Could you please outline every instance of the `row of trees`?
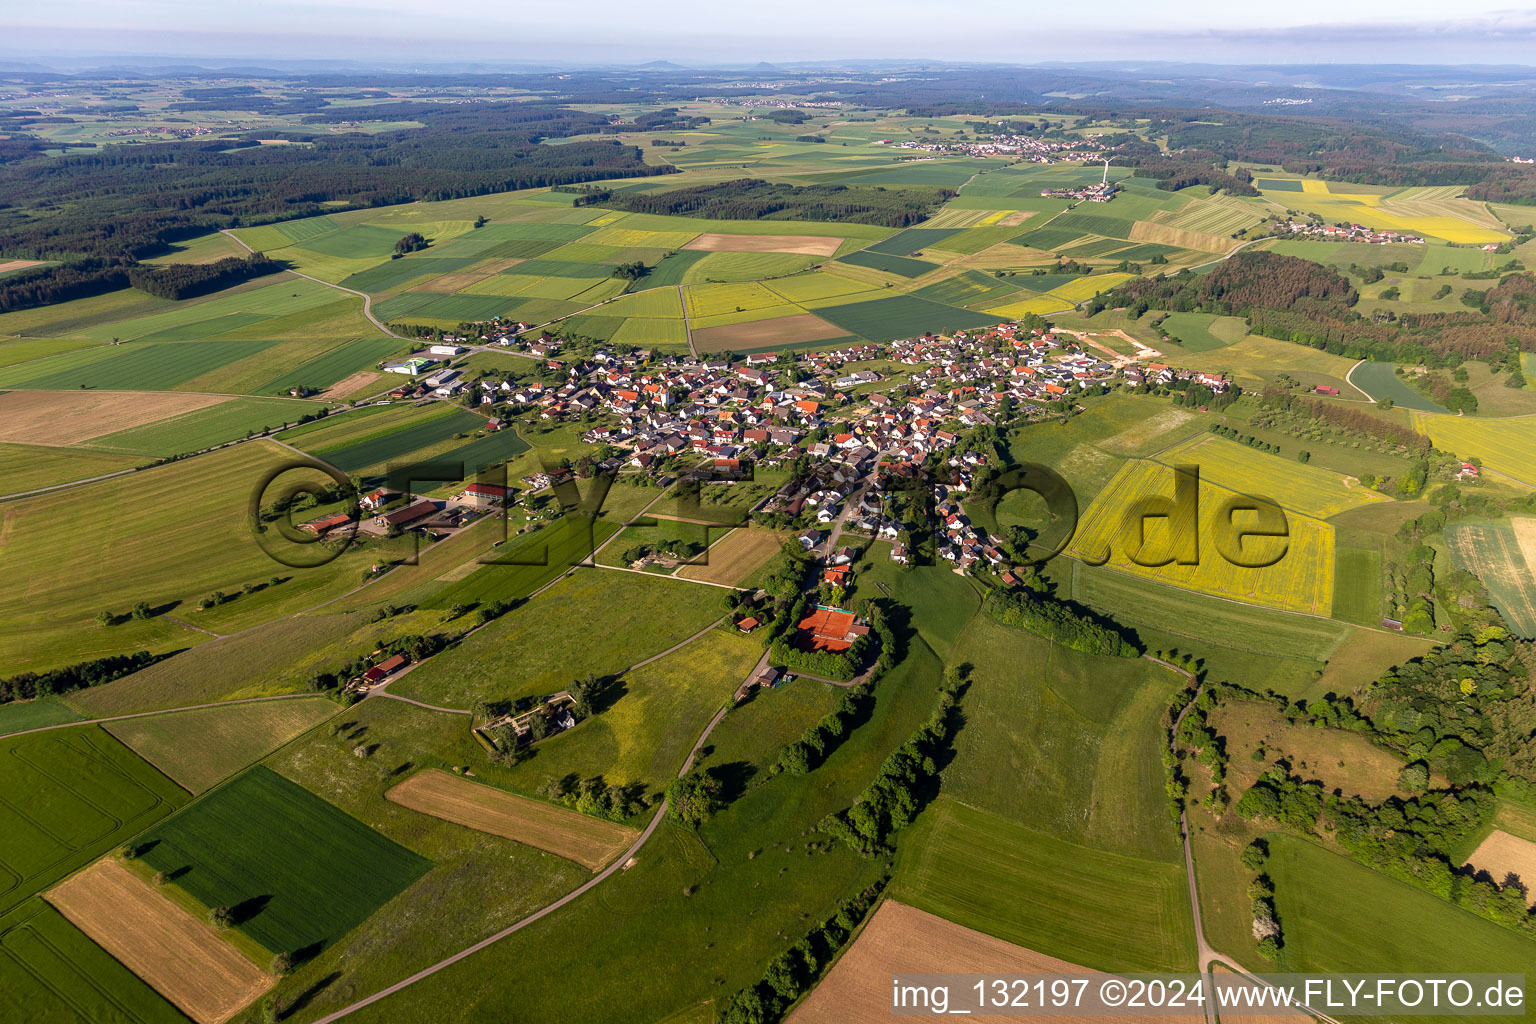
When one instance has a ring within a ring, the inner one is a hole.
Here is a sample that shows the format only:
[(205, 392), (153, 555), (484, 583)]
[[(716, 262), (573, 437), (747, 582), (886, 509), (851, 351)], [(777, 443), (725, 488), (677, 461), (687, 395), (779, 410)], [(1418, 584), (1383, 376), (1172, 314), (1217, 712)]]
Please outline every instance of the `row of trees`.
[(894, 833), (910, 824), (937, 778), (940, 768), (938, 760), (948, 748), (954, 725), (955, 707), (962, 681), (958, 669), (949, 667), (939, 690), (934, 710), (929, 720), (883, 762), (876, 777), (847, 811), (828, 815), (818, 826), (819, 830), (845, 842), (854, 849), (868, 856), (889, 847)]
[(638, 192), (616, 194), (603, 205), (631, 212), (738, 220), (779, 219), (833, 221), (904, 227), (921, 222), (956, 193), (942, 189), (896, 189), (835, 185), (794, 186), (749, 178), (658, 193)]
[(44, 697), (102, 685), (149, 666), (160, 658), (145, 651), (139, 651), (132, 654), (116, 655), (87, 661), (41, 673), (23, 673), (7, 678), (0, 679), (0, 703)]

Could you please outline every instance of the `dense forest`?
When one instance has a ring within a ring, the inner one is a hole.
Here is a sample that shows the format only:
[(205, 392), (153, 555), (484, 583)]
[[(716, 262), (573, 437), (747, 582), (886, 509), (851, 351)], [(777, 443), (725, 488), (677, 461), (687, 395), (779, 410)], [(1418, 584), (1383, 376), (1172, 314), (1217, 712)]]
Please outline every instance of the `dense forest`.
[(1536, 277), (1523, 273), (1508, 274), (1496, 286), (1473, 296), (1480, 305), (1464, 312), (1404, 314), (1390, 321), (1364, 317), (1352, 308), (1358, 296), (1348, 279), (1331, 269), (1300, 258), (1262, 251), (1239, 253), (1208, 274), (1196, 274), (1186, 270), (1168, 277), (1134, 279), (1089, 301), (1088, 314), (1125, 306), (1135, 318), (1153, 309), (1181, 312), (1198, 311), (1245, 317), (1255, 333), (1303, 344), (1347, 357), (1448, 365), (1468, 359), (1506, 359), (1512, 345), (1522, 351), (1536, 351)]
[(556, 146), (539, 145), (544, 139), (617, 130), (607, 116), (536, 103), (485, 103), (458, 105), (424, 102), (400, 102), (369, 107), (370, 117), (421, 122), (426, 126), (370, 135), (332, 132), (330, 125), (357, 117), (356, 109), (322, 110), (310, 116), (315, 131), (269, 133), (300, 145), (238, 146), (225, 139), (105, 147), (96, 152), (56, 157), (25, 154), (0, 165), (0, 251), (12, 257), (140, 259), (164, 252), (169, 243), (213, 229), (272, 222), (335, 211), (320, 204), (340, 201), (359, 208), (422, 200), (440, 200), (549, 185), (673, 172), (673, 168), (645, 165), (639, 148), (605, 140), (579, 141)]
[(849, 222), (903, 228), (923, 221), (935, 209), (954, 196), (954, 192), (941, 189), (894, 189), (832, 185), (794, 186), (748, 178), (666, 192), (659, 195), (644, 193), (616, 193), (600, 205), (630, 212), (735, 220), (811, 220)]
[(191, 298), (238, 284), (253, 278), (278, 272), (283, 269), (283, 264), (260, 253), (253, 253), (245, 257), (230, 257), (206, 264), (169, 264), (157, 266), (135, 266), (128, 272), (128, 280), (132, 286), (157, 297), (173, 299)]

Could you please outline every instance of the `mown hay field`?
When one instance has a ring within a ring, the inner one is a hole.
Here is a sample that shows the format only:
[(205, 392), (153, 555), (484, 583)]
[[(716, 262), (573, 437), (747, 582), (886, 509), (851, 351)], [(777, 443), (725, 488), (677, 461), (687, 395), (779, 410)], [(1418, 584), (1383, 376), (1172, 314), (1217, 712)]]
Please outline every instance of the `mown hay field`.
[(553, 853), (597, 871), (629, 847), (639, 834), (632, 828), (544, 802), (523, 797), (440, 770), (424, 770), (387, 790), (386, 797), (400, 806)]
[(134, 468), (144, 462), (141, 458), (79, 449), (10, 444), (0, 444), (0, 495), (17, 494)]
[(749, 235), (706, 232), (692, 239), (682, 248), (710, 252), (785, 253), (830, 257), (834, 255), (843, 241), (842, 237), (830, 236), (823, 237), (803, 235)]
[(217, 932), (111, 858), (104, 858), (49, 892), (46, 899), (78, 928), (198, 1024), (222, 1024), (278, 981), (220, 938)]
[(148, 833), (143, 861), (152, 869), (173, 876), (172, 884), (206, 907), (240, 907), (238, 930), (273, 954), (333, 943), (428, 870), (430, 862), (381, 835), (314, 794), (261, 766), (240, 776)]
[(1092, 564), (1105, 564), (1118, 571), (1226, 599), (1323, 616), (1331, 614), (1334, 573), (1334, 535), (1331, 525), (1294, 513), (1286, 514), (1288, 533), (1286, 538), (1252, 537), (1243, 542), (1243, 559), (1256, 561), (1281, 555), (1274, 564), (1259, 569), (1235, 565), (1216, 550), (1217, 536), (1243, 527), (1253, 517), (1240, 512), (1231, 525), (1222, 523), (1221, 507), (1238, 493), (1203, 480), (1199, 483), (1199, 518), (1189, 517), (1185, 509), (1176, 509), (1174, 517), (1150, 517), (1145, 520), (1145, 543), (1139, 555), (1144, 562), (1172, 556), (1171, 531), (1194, 532), (1198, 540), (1199, 564), (1150, 567), (1131, 561), (1122, 524), (1129, 510), (1143, 499), (1172, 499), (1175, 475), (1169, 467), (1145, 461), (1131, 461), (1122, 466), (1084, 515), (1068, 551), (1074, 557)]
[(227, 401), (223, 396), (167, 393), (149, 395), (126, 391), (17, 391), (0, 394), (0, 441), (40, 445), (72, 445), (117, 431), (150, 423)]
[(1157, 460), (1169, 466), (1188, 464), (1198, 466), (1202, 478), (1236, 492), (1270, 498), (1285, 509), (1318, 519), (1325, 519), (1349, 509), (1390, 500), (1386, 496), (1365, 487), (1355, 478), (1258, 451), (1233, 441), (1210, 434), (1195, 437), (1159, 454)]
[[(10, 571), (29, 585), (0, 593), (0, 617), (8, 626), (0, 637), (0, 650), (13, 672), (55, 666), (138, 649), (162, 652), (207, 641), (163, 613), (225, 633), (266, 621), (356, 586), (358, 568), (378, 553), (349, 552), (322, 567), (292, 573), (286, 581), (245, 595), (244, 584), (266, 584), (280, 569), (251, 532), (246, 513), (253, 490), (266, 473), (298, 461), (292, 452), (263, 440), (129, 476), (7, 503), (0, 509), (0, 534), (6, 537)], [(238, 596), (204, 611), (195, 608), (200, 599), (216, 590)], [(329, 480), (316, 470), (291, 472), (283, 481)], [(148, 619), (128, 619), (128, 610), (141, 599), (152, 608)], [(124, 619), (114, 625), (102, 627), (94, 619), (104, 609)], [(265, 541), (282, 547), (280, 538)]]
[(1526, 886), (1528, 904), (1536, 905), (1536, 867), (1536, 843), (1496, 829), (1488, 835), (1466, 861), (1466, 865), (1478, 872), (1485, 872), (1502, 885), (1511, 874)]
[(785, 540), (785, 535), (778, 531), (753, 527), (733, 530), (710, 546), (707, 552), (707, 564), (688, 564), (678, 570), (677, 575), (683, 578), (739, 586), (743, 580), (780, 550)]

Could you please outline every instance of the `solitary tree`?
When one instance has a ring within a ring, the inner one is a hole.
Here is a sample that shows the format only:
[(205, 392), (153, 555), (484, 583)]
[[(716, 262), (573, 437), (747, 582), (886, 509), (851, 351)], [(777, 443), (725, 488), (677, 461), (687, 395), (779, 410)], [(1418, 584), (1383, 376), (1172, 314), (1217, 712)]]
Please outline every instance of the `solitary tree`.
[(233, 927), (235, 923), (235, 917), (233, 909), (228, 906), (218, 906), (211, 909), (209, 913), (210, 922), (215, 928), (226, 929)]

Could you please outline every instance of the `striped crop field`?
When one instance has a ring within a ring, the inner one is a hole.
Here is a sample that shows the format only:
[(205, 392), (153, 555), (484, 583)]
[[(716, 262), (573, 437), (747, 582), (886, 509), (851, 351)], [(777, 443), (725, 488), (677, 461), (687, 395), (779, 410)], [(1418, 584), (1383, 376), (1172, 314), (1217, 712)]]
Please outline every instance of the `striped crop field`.
[[(1256, 561), (1279, 555), (1277, 562), (1264, 568), (1250, 568), (1234, 564), (1217, 549), (1225, 503), (1238, 493), (1201, 479), (1197, 507), (1172, 508), (1172, 514), (1162, 518), (1150, 516), (1143, 521), (1145, 541), (1138, 556), (1144, 562), (1172, 556), (1172, 531), (1184, 536), (1196, 532), (1198, 563), (1146, 566), (1131, 560), (1126, 541), (1136, 543), (1134, 510), (1146, 499), (1173, 499), (1176, 475), (1170, 467), (1138, 460), (1124, 464), (1086, 511), (1068, 551), (1074, 558), (1203, 594), (1254, 605), (1323, 616), (1331, 614), (1334, 573), (1334, 529), (1325, 522), (1287, 512), (1287, 538), (1249, 538), (1242, 543), (1243, 557)], [(1252, 521), (1252, 514), (1237, 513), (1236, 527)]]

